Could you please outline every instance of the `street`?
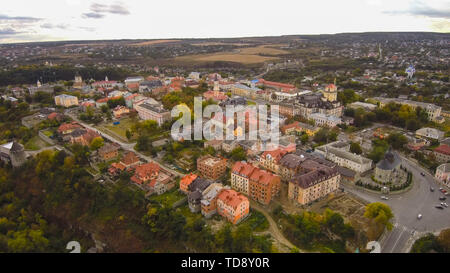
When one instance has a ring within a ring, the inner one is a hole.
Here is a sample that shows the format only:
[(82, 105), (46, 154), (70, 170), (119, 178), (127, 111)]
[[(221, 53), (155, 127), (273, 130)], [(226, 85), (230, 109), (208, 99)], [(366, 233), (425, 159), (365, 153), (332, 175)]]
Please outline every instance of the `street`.
[[(380, 242), (383, 253), (399, 253), (408, 252), (414, 240), (429, 232), (434, 233), (446, 228), (450, 227), (450, 208), (444, 208), (442, 211), (434, 207), (442, 203), (438, 198), (444, 195), (439, 191), (440, 186), (431, 174), (426, 170), (417, 164), (406, 158), (402, 157), (402, 165), (412, 172), (413, 176), (413, 184), (410, 190), (403, 193), (389, 195), (389, 200), (380, 200), (381, 194), (374, 193), (342, 183), (342, 185), (346, 191), (356, 195), (369, 202), (383, 202), (390, 206), (394, 214), (394, 227)], [(418, 219), (418, 214), (422, 214), (422, 219)], [(431, 192), (429, 187), (433, 187), (435, 191)], [(421, 172), (425, 173), (425, 177), (421, 176)]]

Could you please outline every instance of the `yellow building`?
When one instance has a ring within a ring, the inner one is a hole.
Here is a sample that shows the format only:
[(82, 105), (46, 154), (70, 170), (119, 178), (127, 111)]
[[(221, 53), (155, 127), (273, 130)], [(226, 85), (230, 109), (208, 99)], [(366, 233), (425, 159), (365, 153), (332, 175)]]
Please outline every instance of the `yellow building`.
[(322, 92), (324, 97), (327, 101), (332, 102), (337, 101), (337, 86), (334, 84), (329, 84)]
[(78, 99), (77, 97), (63, 94), (64, 95), (55, 96), (55, 104), (58, 106), (70, 107), (71, 106), (78, 105)]

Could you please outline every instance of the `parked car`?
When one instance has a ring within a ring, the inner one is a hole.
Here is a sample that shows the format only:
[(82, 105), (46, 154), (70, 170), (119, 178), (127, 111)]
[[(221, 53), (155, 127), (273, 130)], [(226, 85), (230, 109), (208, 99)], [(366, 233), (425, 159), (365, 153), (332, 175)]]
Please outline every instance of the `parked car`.
[(441, 192), (445, 194), (446, 193), (448, 192), (444, 189), (442, 189)]
[(439, 198), (439, 200), (444, 201), (447, 199), (445, 198), (447, 197), (443, 196)]
[(425, 175), (422, 171), (421, 174), (422, 176), (426, 176)]
[(432, 187), (430, 187), (430, 191), (433, 192), (436, 190)]
[(389, 200), (389, 198), (385, 196), (381, 196), (381, 199), (384, 200)]
[(418, 214), (417, 219), (421, 220), (420, 219), (422, 218), (422, 214)]
[(439, 205), (440, 206), (436, 206), (434, 207), (441, 210), (445, 209), (443, 207)]
[(440, 206), (448, 207), (448, 204), (444, 202), (440, 204), (442, 205)]

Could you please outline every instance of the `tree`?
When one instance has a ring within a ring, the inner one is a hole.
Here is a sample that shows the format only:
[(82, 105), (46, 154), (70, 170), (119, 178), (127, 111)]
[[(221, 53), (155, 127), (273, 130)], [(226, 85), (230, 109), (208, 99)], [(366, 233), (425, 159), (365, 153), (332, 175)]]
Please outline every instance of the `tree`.
[(128, 140), (130, 140), (132, 136), (132, 133), (131, 132), (128, 128), (126, 131), (126, 136)]
[(104, 139), (101, 137), (97, 137), (93, 139), (90, 144), (90, 149), (94, 151), (98, 150), (99, 149), (103, 146), (104, 146)]
[(446, 229), (441, 231), (437, 239), (438, 243), (442, 249), (444, 251), (442, 252), (449, 253), (450, 251), (450, 229)]
[(351, 152), (359, 155), (360, 154), (362, 154), (362, 150), (359, 144), (355, 142), (352, 142), (350, 146), (350, 150)]
[(377, 202), (369, 204), (365, 207), (365, 211), (364, 215), (366, 218), (373, 219), (378, 223), (383, 225), (387, 227), (388, 231), (392, 229), (392, 224), (390, 221), (393, 217), (394, 216), (389, 206), (383, 203)]
[(407, 139), (403, 134), (399, 133), (394, 133), (390, 135), (389, 136), (387, 139), (388, 143), (395, 149), (399, 149), (403, 148), (404, 145), (407, 144), (408, 140)]
[(309, 136), (307, 134), (303, 134), (300, 138), (301, 142), (303, 145), (307, 143), (309, 139)]
[(241, 148), (240, 146), (231, 151), (231, 156), (234, 161), (241, 161), (246, 160), (246, 154), (242, 147)]

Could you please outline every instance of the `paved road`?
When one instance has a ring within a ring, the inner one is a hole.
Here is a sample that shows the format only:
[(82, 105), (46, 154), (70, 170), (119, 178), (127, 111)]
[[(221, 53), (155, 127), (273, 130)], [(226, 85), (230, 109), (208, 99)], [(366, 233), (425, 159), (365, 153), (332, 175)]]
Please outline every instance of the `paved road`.
[(256, 202), (252, 200), (250, 200), (251, 204), (251, 208), (252, 208), (260, 212), (265, 216), (269, 223), (269, 230), (270, 232), (274, 237), (277, 241), (291, 249), (295, 247), (289, 240), (285, 238), (281, 230), (279, 229), (277, 224), (273, 219), (269, 213), (267, 213), (266, 209)]
[[(100, 135), (104, 138), (110, 140), (108, 141), (114, 142), (120, 145), (122, 149), (129, 151), (133, 151), (135, 153), (140, 157), (143, 158), (149, 162), (155, 162), (157, 161), (153, 158), (145, 155), (144, 154), (134, 150), (134, 145), (135, 147), (136, 143), (126, 143), (119, 140), (113, 136), (106, 133), (106, 132), (98, 130), (98, 129), (85, 123), (77, 118), (74, 114), (69, 111), (66, 111), (67, 116), (68, 115), (73, 119), (86, 128), (87, 128), (94, 131)], [(169, 172), (175, 175), (181, 177), (185, 175), (175, 170), (173, 170), (169, 168), (164, 165), (159, 161), (157, 163), (164, 169)]]
[[(381, 194), (372, 193), (348, 185), (343, 183), (344, 189), (364, 199), (369, 202), (382, 202), (388, 204), (392, 209), (395, 216), (393, 230), (386, 235), (380, 242), (383, 252), (397, 253), (408, 252), (414, 240), (424, 234), (430, 232), (434, 233), (446, 228), (450, 227), (450, 207), (443, 210), (436, 209), (435, 206), (441, 203), (439, 199), (443, 194), (439, 192), (440, 186), (431, 174), (414, 162), (406, 158), (402, 158), (402, 165), (408, 168), (413, 174), (413, 184), (410, 190), (404, 193), (390, 195), (388, 200), (380, 200)], [(418, 214), (423, 214), (422, 220), (417, 219)], [(429, 187), (434, 187), (435, 191), (431, 192)], [(421, 176), (421, 172), (425, 173), (425, 177)]]

